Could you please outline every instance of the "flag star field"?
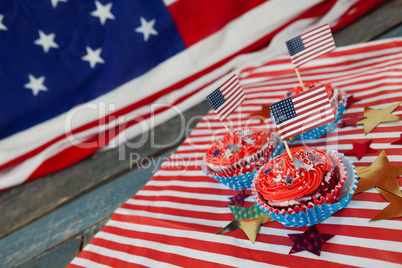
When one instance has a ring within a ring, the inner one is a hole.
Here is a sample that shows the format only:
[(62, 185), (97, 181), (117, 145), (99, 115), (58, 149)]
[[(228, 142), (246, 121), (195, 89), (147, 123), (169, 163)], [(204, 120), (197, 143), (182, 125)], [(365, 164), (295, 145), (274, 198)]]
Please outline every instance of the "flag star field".
[[(184, 50), (186, 47), (165, 4), (161, 0), (137, 1), (89, 1), (84, 4), (79, 1), (44, 0), (32, 1), (15, 0), (17, 1), (1, 1), (0, 6), (0, 48), (2, 52), (0, 56), (0, 113), (8, 115), (0, 117), (0, 139), (59, 115), (78, 105), (94, 99), (143, 74), (160, 63)], [(170, 47), (165, 44), (175, 44)]]

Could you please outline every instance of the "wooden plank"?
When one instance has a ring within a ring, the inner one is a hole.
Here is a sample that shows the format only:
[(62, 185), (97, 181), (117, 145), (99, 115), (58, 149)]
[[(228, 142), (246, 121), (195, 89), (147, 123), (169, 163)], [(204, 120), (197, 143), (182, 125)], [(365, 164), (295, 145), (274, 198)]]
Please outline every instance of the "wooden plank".
[(3, 267), (7, 267), (26, 262), (45, 251), (54, 248), (58, 245), (71, 238), (80, 235), (95, 223), (109, 218), (113, 212), (142, 187), (161, 165), (163, 161), (156, 161), (159, 159), (165, 160), (173, 153), (174, 148), (158, 157), (155, 161), (150, 161), (151, 165), (146, 168), (141, 167), (86, 194), (74, 201), (52, 212), (24, 227), (8, 235), (0, 240), (0, 262)]
[(108, 217), (107, 219), (103, 219), (98, 222), (94, 225), (89, 228), (85, 231), (84, 232), (82, 236), (81, 247), (81, 249), (85, 247), (93, 238), (96, 234), (96, 233), (100, 231), (107, 222), (109, 219)]
[(396, 37), (401, 37), (402, 35), (402, 25), (400, 25), (383, 34), (377, 38), (378, 40), (383, 39), (391, 38)]
[(78, 236), (49, 251), (42, 254), (30, 260), (20, 264), (13, 267), (18, 268), (33, 268), (54, 267), (66, 267), (73, 258), (79, 253), (80, 249), (81, 242), (81, 238), (82, 237)]
[[(143, 159), (157, 156), (168, 150), (175, 148), (183, 141), (185, 137), (179, 134), (181, 129), (179, 127), (182, 123), (180, 116), (176, 116), (163, 124), (148, 132), (144, 136), (151, 137), (155, 139), (148, 138), (141, 148), (131, 148), (124, 144), (118, 148), (96, 154), (70, 168), (49, 176), (35, 180), (14, 188), (0, 195), (0, 209), (2, 216), (0, 219), (0, 238), (44, 215), (64, 204), (73, 200), (97, 187), (126, 173), (137, 166), (130, 166), (130, 154), (134, 153), (138, 155), (139, 159)], [(204, 115), (211, 108), (204, 102), (183, 113), (184, 121), (189, 130), (193, 129), (200, 118), (192, 120), (195, 116)], [(130, 141), (131, 145), (139, 142), (143, 136), (139, 136)], [(119, 153), (125, 151), (122, 161)], [(154, 140), (157, 140), (159, 147), (153, 145)]]
[(363, 17), (353, 24), (346, 28), (341, 30), (336, 34), (336, 38), (335, 42), (337, 46), (345, 46), (347, 45), (365, 42), (375, 39), (388, 31), (398, 25), (402, 23), (402, 0), (392, 0), (382, 5)]

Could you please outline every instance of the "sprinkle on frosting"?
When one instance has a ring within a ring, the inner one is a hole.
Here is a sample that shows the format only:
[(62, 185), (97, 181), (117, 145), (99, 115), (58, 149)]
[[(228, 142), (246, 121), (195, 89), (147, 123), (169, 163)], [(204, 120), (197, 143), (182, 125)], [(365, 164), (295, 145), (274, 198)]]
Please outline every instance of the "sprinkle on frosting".
[[(298, 162), (295, 163), (291, 161), (287, 153), (285, 153), (267, 162), (262, 169), (265, 172), (261, 172), (258, 176), (258, 189), (265, 199), (270, 201), (277, 202), (292, 200), (311, 193), (315, 191), (319, 186), (324, 176), (331, 168), (332, 164), (326, 153), (320, 150), (310, 148), (298, 147), (290, 150), (294, 158), (294, 161), (299, 160), (301, 163), (300, 168)], [(313, 163), (316, 159), (320, 159), (322, 161), (316, 161), (318, 164)], [(308, 157), (313, 153), (316, 157)], [(265, 171), (270, 169), (270, 171), (266, 173)]]

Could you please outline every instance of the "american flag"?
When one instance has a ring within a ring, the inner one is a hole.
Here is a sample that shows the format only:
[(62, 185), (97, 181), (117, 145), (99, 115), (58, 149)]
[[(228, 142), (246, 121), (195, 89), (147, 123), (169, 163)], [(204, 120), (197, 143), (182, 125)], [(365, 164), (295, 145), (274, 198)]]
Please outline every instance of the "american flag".
[(282, 140), (286, 140), (292, 137), (312, 129), (330, 122), (335, 119), (328, 97), (326, 90), (324, 85), (318, 85), (292, 97), (287, 98), (271, 105), (270, 106), (271, 110), (279, 131)]
[[(355, 0), (339, 8), (332, 10), (333, 4), (326, 1), (317, 3), (303, 2), (295, 10), (289, 10), (287, 1), (280, 2), (261, 0), (245, 1), (240, 5), (233, 5), (233, 0), (212, 1), (184, 0), (111, 1), (107, 0), (78, 1), (56, 0), (39, 0), (35, 1), (0, 1), (0, 63), (0, 161), (0, 191), (68, 167), (86, 158), (100, 149), (111, 148), (145, 132), (143, 124), (157, 125), (178, 114), (171, 105), (183, 111), (199, 103), (209, 89), (204, 86), (218, 79), (237, 66), (237, 56), (266, 46), (277, 33), (292, 36), (296, 34), (292, 29), (319, 26), (312, 23), (307, 26), (303, 23), (306, 18), (320, 18), (324, 14), (321, 9), (330, 10), (334, 16), (333, 29), (338, 29), (358, 18), (369, 9), (363, 0)], [(256, 22), (256, 18), (282, 12), (281, 18)], [(355, 8), (361, 11), (347, 16), (343, 15)], [(129, 120), (133, 117), (144, 121)], [(168, 104), (155, 106), (159, 103)]]
[(286, 42), (287, 47), (293, 64), (295, 68), (296, 68), (313, 59), (320, 56), (325, 54), (335, 49), (335, 45), (331, 30), (328, 24), (324, 25), (307, 32), (292, 39)]
[(232, 75), (229, 79), (207, 96), (206, 98), (211, 106), (219, 116), (222, 121), (224, 121), (246, 98), (244, 94), (243, 90), (238, 79), (236, 75)]

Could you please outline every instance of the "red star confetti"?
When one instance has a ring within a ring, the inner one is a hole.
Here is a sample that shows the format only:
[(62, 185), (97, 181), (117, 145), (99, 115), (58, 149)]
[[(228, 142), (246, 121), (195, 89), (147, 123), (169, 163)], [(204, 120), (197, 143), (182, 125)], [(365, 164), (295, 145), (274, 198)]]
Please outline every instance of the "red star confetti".
[(342, 128), (349, 126), (357, 127), (357, 122), (365, 118), (363, 116), (353, 115), (350, 117), (346, 118), (342, 118), (341, 123), (342, 124), (341, 127)]
[(302, 234), (288, 234), (288, 235), (294, 242), (294, 244), (289, 253), (290, 254), (294, 254), (294, 253), (306, 250), (310, 252), (319, 256), (320, 256), (322, 244), (333, 237), (335, 236), (331, 234), (321, 234), (318, 230), (316, 226), (314, 225)]
[(261, 125), (264, 121), (264, 120), (270, 117), (270, 107), (267, 105), (263, 104), (261, 110), (261, 111), (256, 112), (249, 115), (249, 117), (256, 117), (261, 120), (260, 121)]
[(396, 145), (402, 145), (402, 134), (401, 132), (399, 140), (397, 140), (391, 143), (391, 144)]
[(402, 196), (399, 196), (378, 187), (374, 187), (390, 204), (386, 207), (380, 212), (371, 219), (371, 221), (375, 221), (385, 219), (389, 219), (398, 217), (402, 217)]
[(348, 95), (350, 96), (347, 96), (347, 105), (346, 103), (345, 109), (348, 109), (352, 104), (361, 100), (361, 99), (356, 98), (352, 95)]
[(352, 142), (353, 146), (353, 149), (344, 153), (347, 155), (355, 154), (359, 160), (367, 153), (371, 153), (376, 152), (378, 151), (370, 147), (372, 140), (370, 140), (363, 143)]
[(229, 197), (230, 202), (226, 205), (236, 205), (236, 204), (240, 205), (240, 206), (244, 204), (244, 200), (248, 197), (250, 196), (250, 194), (246, 194), (245, 190), (242, 190), (240, 193), (235, 196), (231, 197)]

